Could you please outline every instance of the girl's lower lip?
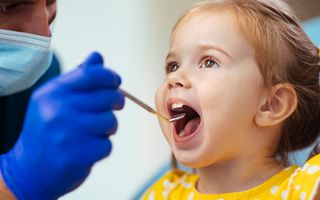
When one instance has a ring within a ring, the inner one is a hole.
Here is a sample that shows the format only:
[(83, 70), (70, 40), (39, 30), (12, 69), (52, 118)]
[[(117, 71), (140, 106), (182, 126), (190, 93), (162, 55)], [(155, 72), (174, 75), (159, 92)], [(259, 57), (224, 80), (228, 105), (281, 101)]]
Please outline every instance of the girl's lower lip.
[(178, 147), (185, 148), (187, 147), (188, 143), (190, 143), (193, 138), (197, 135), (198, 135), (200, 129), (202, 125), (202, 120), (200, 120), (200, 123), (198, 127), (191, 135), (184, 137), (180, 137), (176, 131), (176, 129), (172, 123), (171, 127), (173, 134), (174, 140)]

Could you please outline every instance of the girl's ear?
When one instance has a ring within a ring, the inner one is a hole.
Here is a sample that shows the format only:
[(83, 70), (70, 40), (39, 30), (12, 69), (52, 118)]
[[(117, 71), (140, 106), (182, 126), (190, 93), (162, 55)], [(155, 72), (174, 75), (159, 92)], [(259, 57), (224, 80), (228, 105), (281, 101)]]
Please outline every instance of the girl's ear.
[(297, 106), (297, 96), (295, 91), (291, 84), (277, 84), (271, 88), (271, 92), (266, 94), (262, 99), (255, 116), (255, 122), (258, 127), (268, 127), (276, 125), (282, 122), (290, 116), (295, 110)]

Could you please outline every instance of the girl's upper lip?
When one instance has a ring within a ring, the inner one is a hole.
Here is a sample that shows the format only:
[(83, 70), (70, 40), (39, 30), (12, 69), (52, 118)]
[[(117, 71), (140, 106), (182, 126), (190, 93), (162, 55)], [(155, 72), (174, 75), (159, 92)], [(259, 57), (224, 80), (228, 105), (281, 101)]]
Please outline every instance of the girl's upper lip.
[(193, 103), (191, 103), (191, 102), (179, 97), (170, 97), (172, 98), (168, 98), (167, 103), (167, 110), (170, 116), (172, 117), (173, 115), (172, 109), (171, 108), (172, 104), (176, 103), (180, 103), (189, 107), (190, 107), (196, 111), (199, 115), (200, 117), (200, 111), (199, 107), (198, 107)]

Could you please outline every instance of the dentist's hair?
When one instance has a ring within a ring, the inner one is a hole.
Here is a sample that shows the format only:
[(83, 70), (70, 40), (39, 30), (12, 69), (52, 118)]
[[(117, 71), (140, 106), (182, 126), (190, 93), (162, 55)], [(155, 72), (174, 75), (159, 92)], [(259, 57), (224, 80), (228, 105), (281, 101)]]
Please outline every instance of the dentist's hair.
[(320, 131), (320, 95), (319, 78), (320, 64), (319, 49), (312, 43), (303, 30), (297, 18), (283, 0), (213, 0), (200, 3), (188, 10), (178, 21), (173, 29), (172, 36), (174, 36), (176, 30), (193, 17), (199, 15), (208, 14), (220, 11), (228, 13), (235, 24), (249, 42), (255, 51), (255, 58), (263, 77), (265, 86), (269, 88), (280, 83), (288, 83), (293, 86), (297, 95), (298, 104), (296, 109), (290, 117), (283, 124), (280, 141), (278, 145), (277, 153), (281, 156), (282, 161), (286, 162), (288, 158), (288, 152), (306, 147), (312, 144), (318, 138)]

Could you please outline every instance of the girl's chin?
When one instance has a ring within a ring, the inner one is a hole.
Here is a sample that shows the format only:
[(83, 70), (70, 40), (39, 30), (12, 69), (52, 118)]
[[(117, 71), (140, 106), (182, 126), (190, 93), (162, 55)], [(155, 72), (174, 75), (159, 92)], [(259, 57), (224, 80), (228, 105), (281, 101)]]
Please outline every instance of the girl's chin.
[(193, 169), (198, 169), (205, 168), (211, 166), (215, 165), (213, 164), (215, 163), (209, 163), (201, 161), (188, 161), (182, 160), (184, 161), (178, 161), (178, 163), (186, 167)]
[(197, 169), (202, 168), (207, 166), (202, 164), (201, 163), (189, 161), (183, 161), (179, 162), (178, 160), (178, 163), (186, 167), (193, 169)]
[(182, 155), (174, 154), (176, 159), (178, 163), (183, 165), (184, 166), (195, 169), (197, 168), (201, 168), (206, 166), (207, 163), (203, 162), (198, 156), (183, 155), (185, 156)]

